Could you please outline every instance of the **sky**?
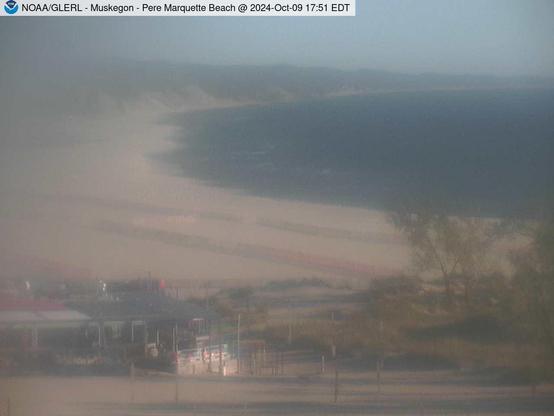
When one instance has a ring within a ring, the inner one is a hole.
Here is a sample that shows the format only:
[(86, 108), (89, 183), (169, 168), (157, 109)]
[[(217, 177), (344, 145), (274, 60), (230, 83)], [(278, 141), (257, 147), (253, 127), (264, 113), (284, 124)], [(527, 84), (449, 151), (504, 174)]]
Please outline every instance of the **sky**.
[(2, 61), (19, 61), (27, 65), (35, 65), (42, 60), (52, 59), (61, 63), (70, 59), (124, 58), (218, 64), (288, 64), (304, 66), (322, 66), (352, 69), (365, 68), (404, 72), (427, 72), (475, 74), (554, 76), (554, 2), (547, 0), (476, 0), (358, 0), (357, 17), (351, 18), (71, 18), (1, 18), (0, 29), (3, 45), (0, 51)]

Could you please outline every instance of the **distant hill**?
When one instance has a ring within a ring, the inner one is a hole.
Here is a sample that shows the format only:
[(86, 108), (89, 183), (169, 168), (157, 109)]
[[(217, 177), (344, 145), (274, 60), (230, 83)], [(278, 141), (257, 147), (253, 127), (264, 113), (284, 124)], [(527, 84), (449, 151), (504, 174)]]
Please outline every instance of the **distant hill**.
[(41, 62), (10, 69), (10, 63), (3, 63), (0, 75), (2, 86), (1, 117), (9, 120), (8, 116), (23, 111), (36, 114), (59, 114), (66, 111), (85, 113), (103, 111), (114, 111), (127, 105), (139, 102), (176, 109), (234, 103), (264, 103), (373, 92), (458, 89), (537, 88), (554, 87), (554, 79), (548, 78), (479, 76), (474, 75), (412, 74), (395, 73), (365, 69), (352, 71), (315, 67), (304, 68), (285, 65), (271, 66), (216, 66), (193, 64), (184, 64), (156, 61), (142, 62), (123, 60), (106, 60), (90, 62)]

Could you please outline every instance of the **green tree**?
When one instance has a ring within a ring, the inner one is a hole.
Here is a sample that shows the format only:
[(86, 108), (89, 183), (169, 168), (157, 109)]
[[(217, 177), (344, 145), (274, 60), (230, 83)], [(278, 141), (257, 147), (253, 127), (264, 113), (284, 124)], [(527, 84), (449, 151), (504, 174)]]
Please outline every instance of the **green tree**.
[(420, 271), (429, 272), (438, 272), (443, 281), (447, 304), (452, 306), (454, 299), (453, 285), (455, 277), (461, 277), (464, 288), (464, 296), (466, 303), (470, 303), (472, 286), (484, 271), (492, 247), (503, 234), (505, 229), (499, 221), (485, 219), (477, 217), (466, 217), (450, 216), (443, 212), (433, 212), (428, 209), (420, 208), (416, 210), (398, 210), (391, 213), (390, 218), (393, 224), (404, 233), (412, 248), (414, 264)]
[(526, 313), (529, 328), (533, 331), (554, 358), (554, 218), (537, 225), (533, 238), (528, 247), (515, 253), (512, 260), (515, 268), (514, 282), (523, 297), (523, 304), (522, 313)]

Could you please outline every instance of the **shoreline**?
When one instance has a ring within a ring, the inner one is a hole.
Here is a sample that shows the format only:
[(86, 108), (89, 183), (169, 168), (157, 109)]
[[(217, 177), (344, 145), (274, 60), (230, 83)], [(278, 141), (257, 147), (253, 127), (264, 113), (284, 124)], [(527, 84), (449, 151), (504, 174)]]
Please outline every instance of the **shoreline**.
[[(316, 256), (330, 256), (353, 262), (368, 262), (368, 252), (374, 251), (375, 268), (397, 267), (398, 262), (389, 249), (397, 244), (396, 237), (389, 241), (385, 240), (392, 230), (379, 213), (356, 208), (254, 197), (232, 190), (206, 186), (194, 180), (168, 174), (150, 161), (150, 155), (171, 149), (176, 128), (162, 122), (170, 114), (175, 114), (176, 108), (154, 108), (148, 101), (107, 116), (72, 117), (54, 122), (50, 120), (34, 123), (36, 133), (23, 130), (23, 134), (56, 137), (59, 146), (40, 149), (25, 158), (35, 166), (41, 166), (46, 173), (40, 178), (22, 174), (17, 184), (3, 192), (12, 207), (7, 218), (0, 219), (0, 229), (12, 237), (13, 242), (1, 256), (9, 266), (4, 273), (23, 268), (29, 276), (51, 270), (46, 274), (87, 278), (94, 276), (128, 278), (150, 272), (171, 280), (183, 278), (206, 279), (216, 278), (269, 279), (310, 276), (314, 271), (309, 268), (271, 263), (260, 260), (188, 250), (154, 241), (144, 242), (107, 234), (97, 227), (105, 221), (127, 225), (202, 236), (222, 242), (258, 245), (304, 252)], [(28, 147), (23, 143), (17, 143), (11, 154), (4, 157), (22, 161), (20, 153)], [(200, 111), (216, 107), (212, 104), (182, 108), (178, 111)], [(364, 231), (370, 236), (369, 240), (350, 238), (349, 234)], [(13, 168), (17, 172), (25, 172), (26, 164), (19, 164)], [(289, 229), (299, 223), (301, 233)], [(328, 278), (335, 273), (316, 272)], [(231, 103), (222, 103), (218, 108), (230, 107)], [(331, 229), (321, 228), (323, 224), (333, 224)], [(371, 241), (371, 234), (378, 236), (378, 241)], [(88, 254), (87, 247), (96, 248)], [(57, 245), (49, 244), (53, 238)]]

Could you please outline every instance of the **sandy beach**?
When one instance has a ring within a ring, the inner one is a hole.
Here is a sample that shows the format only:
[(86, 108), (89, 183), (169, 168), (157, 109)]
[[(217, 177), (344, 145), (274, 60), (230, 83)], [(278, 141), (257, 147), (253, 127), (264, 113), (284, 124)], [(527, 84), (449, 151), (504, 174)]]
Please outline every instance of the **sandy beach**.
[[(172, 108), (141, 105), (100, 115), (68, 116), (62, 119), (40, 119), (11, 128), (11, 144), (1, 156), (2, 170), (16, 179), (0, 187), (6, 207), (0, 222), (0, 231), (11, 236), (10, 242), (2, 242), (3, 273), (8, 276), (15, 270), (26, 269), (29, 275), (48, 268), (50, 275), (77, 278), (111, 277), (130, 278), (150, 273), (170, 280), (187, 279), (269, 279), (317, 275), (343, 277), (337, 270), (313, 266), (310, 262), (286, 262), (293, 252), (323, 262), (369, 267), (380, 275), (404, 269), (409, 265), (408, 250), (382, 213), (363, 209), (256, 197), (231, 189), (214, 188), (181, 176), (155, 157), (171, 149), (176, 128), (164, 122)], [(141, 238), (117, 234), (117, 226), (170, 232), (175, 234), (209, 239), (211, 247), (186, 247), (161, 239)], [(232, 246), (244, 244), (253, 252), (257, 246), (280, 253), (276, 259), (258, 258), (255, 253), (241, 256), (218, 253), (212, 246)], [(37, 169), (44, 173), (39, 177), (29, 172)], [(210, 103), (197, 108), (211, 108), (217, 105)], [(349, 238), (351, 234), (365, 236), (361, 238)], [(179, 112), (195, 109), (179, 107)]]

